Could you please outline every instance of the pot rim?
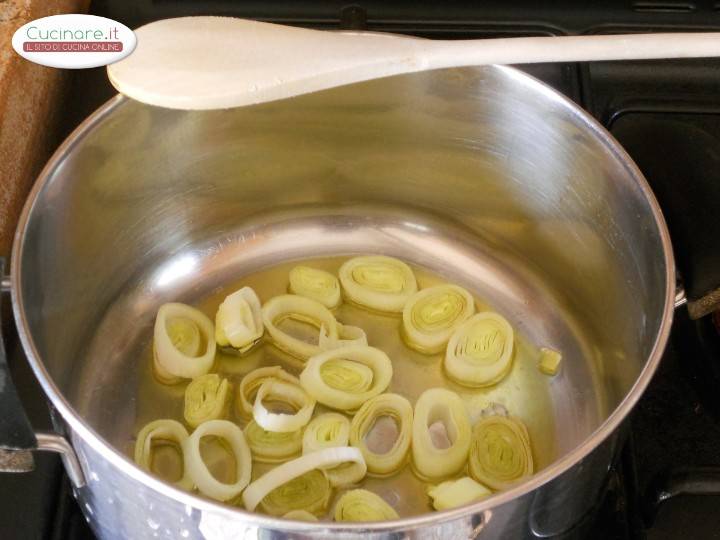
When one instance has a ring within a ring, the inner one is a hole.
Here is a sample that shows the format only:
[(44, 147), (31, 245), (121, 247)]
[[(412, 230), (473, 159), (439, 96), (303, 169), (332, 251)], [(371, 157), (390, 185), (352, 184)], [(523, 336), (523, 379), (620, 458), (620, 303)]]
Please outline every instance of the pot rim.
[(84, 137), (116, 110), (128, 103), (131, 99), (119, 94), (110, 99), (83, 121), (58, 148), (40, 173), (24, 205), (14, 237), (11, 262), (11, 291), (13, 311), (19, 336), (25, 353), (36, 377), (52, 403), (72, 430), (96, 451), (125, 474), (156, 491), (189, 506), (231, 519), (241, 519), (254, 526), (276, 529), (312, 532), (321, 528), (338, 533), (349, 532), (390, 533), (434, 525), (486, 512), (528, 494), (564, 473), (586, 457), (618, 428), (644, 392), (656, 370), (668, 341), (674, 310), (675, 284), (675, 263), (669, 233), (660, 207), (649, 185), (637, 166), (626, 152), (604, 127), (579, 106), (545, 83), (513, 67), (494, 65), (481, 68), (495, 70), (516, 83), (526, 85), (550, 98), (574, 117), (578, 123), (594, 134), (614, 158), (620, 161), (641, 191), (649, 205), (660, 236), (666, 268), (666, 288), (662, 319), (650, 355), (631, 389), (603, 423), (576, 447), (524, 482), (515, 487), (468, 506), (388, 521), (367, 523), (344, 523), (340, 525), (324, 522), (315, 523), (287, 520), (247, 511), (204, 499), (167, 484), (141, 469), (130, 459), (106, 441), (78, 414), (53, 382), (40, 357), (28, 328), (21, 291), (21, 258), (28, 221), (38, 195), (57, 167)]

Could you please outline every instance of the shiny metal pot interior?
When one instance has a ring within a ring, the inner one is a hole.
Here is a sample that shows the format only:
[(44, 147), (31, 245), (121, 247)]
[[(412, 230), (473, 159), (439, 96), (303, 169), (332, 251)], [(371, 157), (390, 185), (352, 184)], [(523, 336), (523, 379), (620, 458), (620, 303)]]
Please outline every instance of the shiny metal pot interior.
[[(603, 481), (621, 422), (650, 379), (665, 343), (671, 317), (674, 271), (667, 231), (651, 192), (632, 162), (603, 129), (553, 90), (509, 67), (437, 71), (393, 77), (258, 106), (225, 111), (185, 112), (148, 107), (119, 97), (110, 101), (71, 136), (43, 171), (22, 216), (14, 248), (12, 274), (14, 310), (25, 349), (79, 457), (87, 483), (76, 491), (96, 532), (103, 538), (185, 537), (236, 538), (263, 533), (263, 539), (304, 532), (331, 537), (399, 533), (411, 536), (504, 538), (542, 536), (562, 531), (589, 507)], [(148, 343), (157, 306), (171, 300), (195, 301), (228, 280), (286, 259), (379, 251), (421, 264), (468, 286), (506, 316), (531, 342), (553, 345), (565, 353), (563, 373), (551, 382), (555, 459), (527, 483), (468, 508), (371, 525), (300, 524), (244, 513), (178, 491), (140, 472), (124, 455), (128, 426), (134, 422), (139, 353)]]

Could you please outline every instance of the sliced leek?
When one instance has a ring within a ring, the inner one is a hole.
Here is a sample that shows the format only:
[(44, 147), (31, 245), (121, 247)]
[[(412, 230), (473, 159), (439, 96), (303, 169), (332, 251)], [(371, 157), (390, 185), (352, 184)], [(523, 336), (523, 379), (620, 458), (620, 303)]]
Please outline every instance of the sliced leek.
[[(337, 413), (325, 413), (314, 418), (306, 427), (303, 437), (303, 455), (327, 448), (348, 446), (350, 432), (350, 422), (344, 415)], [(365, 466), (360, 464), (351, 462), (325, 469), (326, 474), (333, 487), (342, 486), (359, 482), (365, 475), (367, 470)]]
[(350, 259), (343, 264), (339, 271), (339, 277), (345, 297), (351, 302), (377, 311), (398, 313), (402, 312), (407, 301), (417, 290), (417, 284), (416, 279), (410, 267), (400, 260), (385, 256), (363, 256)]
[[(136, 440), (134, 458), (135, 462), (142, 468), (148, 472), (152, 472), (152, 465), (153, 443), (160, 441), (164, 443), (173, 443), (177, 445), (181, 453), (183, 453), (183, 445), (188, 438), (188, 433), (184, 426), (175, 420), (165, 419), (159, 419), (151, 422), (144, 426), (139, 433)], [(189, 490), (193, 488), (193, 482), (188, 473), (186, 464), (185, 464), (183, 475), (175, 484), (182, 489)], [(183, 455), (183, 463), (187, 462)]]
[(341, 294), (339, 282), (335, 276), (325, 271), (305, 266), (297, 266), (292, 269), (289, 274), (289, 292), (293, 294), (310, 298), (319, 302), (329, 309), (333, 309), (339, 305), (341, 301)]
[(336, 409), (349, 411), (357, 409), (367, 400), (383, 392), (389, 384), (393, 373), (391, 361), (385, 353), (379, 349), (367, 346), (349, 346), (327, 351), (310, 358), (300, 376), (300, 382), (304, 389), (320, 403)]
[(265, 496), (260, 503), (261, 510), (270, 515), (281, 516), (293, 510), (303, 510), (311, 514), (321, 514), (326, 510), (332, 492), (330, 484), (325, 474), (320, 470), (314, 469), (277, 487)]
[(553, 376), (557, 374), (559, 370), (562, 358), (561, 353), (555, 350), (547, 348), (541, 348), (540, 353), (540, 359), (538, 365), (538, 369), (543, 373), (550, 376)]
[(459, 384), (471, 387), (482, 387), (496, 384), (508, 374), (512, 365), (514, 334), (511, 325), (499, 314), (491, 312), (482, 312), (473, 316), (456, 329), (448, 343), (444, 364), (445, 370), (449, 377)]
[(186, 387), (184, 405), (184, 419), (193, 428), (208, 420), (218, 419), (226, 415), (230, 397), (228, 380), (216, 374), (206, 374), (192, 380)]
[[(428, 479), (436, 479), (455, 474), (464, 466), (467, 459), (471, 436), (471, 428), (468, 413), (460, 397), (452, 391), (442, 388), (433, 388), (423, 392), (416, 402), (413, 421), (412, 452), (414, 466), (419, 475)], [(436, 446), (431, 431), (433, 425), (442, 427), (447, 437), (447, 446), (443, 448)]]
[(275, 379), (300, 386), (300, 382), (298, 378), (288, 373), (279, 366), (257, 368), (244, 376), (239, 385), (236, 398), (236, 414), (246, 422), (252, 419), (253, 413), (253, 407), (258, 390), (263, 383), (271, 379)]
[(252, 512), (265, 497), (269, 493), (278, 487), (314, 469), (328, 468), (348, 462), (353, 462), (364, 465), (364, 461), (361, 453), (358, 449), (349, 447), (340, 447), (336, 448), (330, 448), (311, 453), (283, 464), (271, 470), (250, 484), (243, 493), (242, 497), (245, 508)]
[(168, 303), (161, 306), (157, 315), (154, 328), (153, 351), (155, 372), (161, 382), (172, 383), (184, 378), (189, 379), (195, 378), (208, 372), (214, 363), (216, 346), (213, 323), (204, 313), (190, 306), (179, 303)]
[(403, 318), (402, 335), (408, 346), (425, 354), (435, 354), (444, 350), (454, 330), (463, 322), (473, 315), (475, 311), (474, 299), (468, 291), (456, 285), (444, 284), (420, 290), (410, 298), (403, 309)]
[(318, 521), (318, 518), (305, 510), (291, 510), (281, 517), (285, 519), (300, 521), (313, 522)]
[[(303, 388), (295, 384), (275, 379), (271, 379), (262, 383), (256, 394), (253, 410), (253, 417), (256, 423), (265, 430), (284, 433), (298, 431), (310, 421), (316, 402)], [(272, 412), (265, 407), (264, 400), (286, 403), (296, 412), (289, 414)]]
[(367, 337), (363, 329), (359, 327), (347, 325), (342, 325), (338, 322), (338, 337), (334, 339), (330, 338), (323, 324), (321, 328), (319, 338), (319, 347), (323, 350), (327, 350), (356, 345), (364, 346), (368, 346)]
[(456, 480), (449, 480), (428, 489), (428, 494), (433, 501), (433, 507), (440, 511), (465, 505), (483, 499), (493, 494), (488, 488), (469, 477), (463, 477)]
[[(251, 476), (252, 462), (251, 453), (241, 429), (232, 422), (225, 420), (210, 420), (199, 425), (183, 445), (186, 467), (189, 475), (201, 493), (216, 500), (226, 501), (238, 496), (249, 483)], [(215, 436), (227, 442), (233, 454), (235, 465), (235, 483), (230, 483), (219, 482), (211, 473), (204, 462), (200, 452), (200, 441), (203, 436)]]
[(347, 417), (341, 414), (331, 412), (316, 416), (307, 426), (303, 435), (302, 442), (302, 448), (303, 454), (309, 453), (327, 448), (347, 446), (349, 441), (350, 427), (350, 422)]
[(282, 330), (278, 327), (284, 320), (291, 319), (315, 326), (319, 333), (322, 326), (326, 328), (328, 338), (335, 341), (338, 337), (338, 324), (333, 314), (323, 305), (316, 300), (296, 295), (280, 295), (269, 300), (262, 308), (263, 322), (274, 345), (283, 351), (304, 361), (314, 355), (322, 352), (321, 346), (297, 338)]
[(253, 420), (245, 427), (244, 432), (246, 439), (254, 460), (267, 463), (275, 463), (287, 461), (296, 457), (300, 454), (303, 446), (303, 432), (300, 430), (286, 433), (267, 431), (261, 427)]
[(335, 506), (334, 513), (334, 520), (340, 522), (358, 522), (381, 521), (395, 519), (399, 518), (398, 513), (384, 500), (374, 493), (363, 489), (355, 489), (346, 492), (340, 497)]
[(218, 345), (224, 347), (230, 346), (242, 353), (246, 352), (253, 347), (263, 335), (263, 325), (261, 304), (254, 290), (248, 286), (243, 288), (226, 297), (219, 307), (215, 319), (215, 338)]
[(495, 490), (504, 490), (533, 474), (533, 460), (529, 436), (525, 426), (518, 418), (497, 416), (488, 416), (481, 419), (473, 428), (468, 462), (470, 475), (479, 482)]
[[(409, 401), (400, 395), (388, 393), (379, 395), (369, 400), (363, 404), (353, 418), (350, 429), (350, 444), (360, 449), (366, 462), (368, 472), (378, 475), (388, 475), (397, 471), (401, 466), (405, 464), (412, 437), (413, 421), (413, 410)], [(389, 417), (397, 425), (397, 437), (388, 451), (380, 453), (371, 450), (368, 443), (368, 436), (381, 417)]]

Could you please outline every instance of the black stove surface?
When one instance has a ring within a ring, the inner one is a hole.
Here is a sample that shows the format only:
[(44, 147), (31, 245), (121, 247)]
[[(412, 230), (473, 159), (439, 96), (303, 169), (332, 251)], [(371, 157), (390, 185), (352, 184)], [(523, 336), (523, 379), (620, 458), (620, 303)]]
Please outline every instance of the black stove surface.
[[(655, 377), (629, 420), (629, 439), (608, 475), (607, 486), (595, 509), (561, 539), (613, 540), (720, 539), (720, 334), (711, 317), (692, 322), (682, 308), (677, 312), (669, 346)], [(720, 60), (579, 63), (520, 67), (559, 90), (594, 115), (625, 147), (644, 172), (668, 219), (675, 249), (691, 260), (686, 275), (712, 263), (702, 253), (703, 241), (698, 234), (720, 216)], [(207, 14), (230, 15), (318, 28), (346, 28), (388, 31), (445, 39), (506, 36), (663, 31), (720, 31), (720, 2), (661, 0), (596, 2), (560, 1), (551, 3), (494, 1), (476, 2), (359, 1), (352, 4), (333, 1), (299, 2), (255, 2), (219, 0), (148, 1), (96, 0), (91, 11), (134, 27), (164, 17)], [(67, 479), (55, 455), (37, 454), (37, 468), (33, 473), (3, 477), (0, 487), (0, 539), (77, 539), (94, 538), (70, 493)], [(66, 103), (64, 136), (113, 93), (102, 69), (76, 70)], [(36, 428), (49, 428), (46, 403), (11, 331), (8, 346), (12, 374)], [(684, 206), (683, 192), (707, 202), (703, 208)]]

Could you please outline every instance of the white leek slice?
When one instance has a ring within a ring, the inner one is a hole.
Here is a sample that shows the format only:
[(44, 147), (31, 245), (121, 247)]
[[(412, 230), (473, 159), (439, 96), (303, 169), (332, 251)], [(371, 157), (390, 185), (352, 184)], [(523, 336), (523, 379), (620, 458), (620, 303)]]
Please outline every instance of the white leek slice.
[(281, 517), (285, 519), (300, 521), (313, 522), (318, 521), (318, 518), (305, 510), (291, 510)]
[[(306, 427), (303, 437), (303, 455), (327, 448), (348, 446), (350, 431), (350, 422), (344, 415), (330, 412), (316, 416)], [(324, 470), (333, 487), (342, 486), (358, 482), (366, 475), (366, 466), (355, 463), (346, 463)]]
[[(265, 430), (284, 433), (298, 431), (309, 422), (312, 416), (316, 402), (303, 388), (294, 384), (276, 379), (271, 379), (262, 383), (257, 392), (253, 409), (253, 417), (256, 423)], [(268, 410), (264, 404), (264, 400), (286, 403), (296, 412), (291, 414), (281, 413), (275, 413)]]
[(327, 351), (310, 358), (300, 376), (300, 382), (304, 389), (320, 403), (336, 409), (349, 411), (357, 409), (367, 400), (383, 392), (389, 384), (393, 374), (392, 363), (386, 354), (379, 349), (367, 346), (349, 346)]
[(295, 337), (280, 329), (278, 325), (284, 320), (292, 319), (313, 325), (319, 330), (324, 326), (327, 330), (327, 335), (332, 340), (338, 339), (338, 324), (333, 314), (323, 305), (316, 300), (296, 295), (280, 295), (269, 300), (262, 308), (264, 324), (275, 346), (287, 353), (300, 359), (305, 360), (312, 356), (321, 352), (318, 339), (318, 344), (309, 343)]
[(303, 446), (303, 432), (300, 430), (292, 432), (273, 432), (265, 430), (261, 427), (253, 420), (245, 427), (244, 432), (247, 442), (249, 446), (254, 460), (267, 463), (277, 463), (287, 461), (296, 457), (300, 454)]
[(290, 374), (279, 366), (272, 366), (255, 369), (244, 376), (239, 385), (236, 400), (236, 414), (245, 421), (251, 420), (253, 416), (253, 408), (258, 390), (263, 383), (271, 379), (275, 379), (300, 386), (300, 382), (298, 378)]
[(254, 290), (249, 287), (245, 287), (227, 296), (218, 308), (215, 319), (215, 338), (218, 345), (222, 347), (230, 346), (242, 353), (246, 352), (253, 347), (263, 335), (263, 325), (261, 304)]
[(543, 373), (549, 376), (553, 376), (557, 374), (559, 370), (562, 358), (561, 352), (548, 348), (541, 348), (540, 353), (540, 359), (538, 365), (538, 369)]
[(184, 412), (185, 421), (193, 428), (208, 420), (218, 419), (226, 415), (229, 402), (229, 385), (228, 380), (216, 374), (206, 374), (192, 380), (185, 389)]
[[(387, 393), (374, 397), (363, 404), (353, 418), (350, 431), (350, 444), (361, 450), (367, 464), (368, 472), (383, 476), (393, 474), (405, 464), (412, 439), (413, 411), (411, 404), (406, 398), (397, 394)], [(368, 443), (368, 436), (379, 419), (384, 417), (391, 419), (397, 427), (397, 436), (389, 450), (381, 453), (373, 451)]]
[(275, 488), (264, 497), (260, 503), (260, 507), (265, 513), (275, 516), (281, 516), (292, 510), (304, 510), (312, 514), (320, 514), (326, 511), (332, 490), (326, 475), (320, 470), (314, 469)]
[(402, 335), (407, 345), (412, 348), (426, 354), (435, 354), (444, 350), (454, 330), (475, 313), (475, 304), (472, 295), (466, 290), (458, 286), (449, 284), (444, 284), (420, 290), (410, 298), (403, 309), (403, 318)]
[(465, 505), (483, 499), (493, 494), (488, 488), (469, 477), (463, 477), (459, 479), (446, 481), (436, 486), (431, 486), (428, 490), (428, 494), (433, 500), (433, 505), (436, 510), (440, 511)]
[(190, 306), (179, 303), (166, 303), (159, 308), (155, 323), (153, 343), (155, 370), (162, 382), (177, 382), (178, 378), (193, 379), (208, 372), (214, 363), (216, 346), (213, 323), (204, 313)]
[(513, 329), (504, 317), (492, 312), (482, 312), (473, 316), (456, 329), (448, 343), (444, 366), (449, 377), (459, 384), (471, 387), (482, 387), (496, 384), (508, 374), (512, 365), (514, 337)]
[(362, 256), (350, 259), (343, 264), (339, 271), (339, 278), (346, 298), (352, 303), (382, 312), (401, 313), (408, 299), (417, 291), (417, 284), (416, 279), (410, 267), (400, 260), (385, 256)]
[[(455, 392), (442, 388), (433, 388), (423, 392), (416, 402), (413, 421), (412, 452), (414, 466), (419, 475), (427, 479), (438, 479), (455, 474), (464, 466), (468, 456), (471, 437), (471, 428), (468, 413), (461, 399)], [(435, 425), (442, 426), (447, 437), (448, 446), (440, 449), (434, 441), (430, 428)]]
[[(151, 422), (144, 426), (139, 433), (136, 440), (134, 458), (135, 462), (142, 468), (148, 472), (152, 472), (152, 465), (153, 443), (159, 441), (173, 443), (177, 445), (182, 455), (183, 453), (183, 445), (188, 438), (188, 433), (184, 426), (175, 420), (165, 419), (159, 419)], [(187, 467), (185, 464), (183, 475), (178, 481), (173, 483), (181, 489), (191, 490), (193, 486), (193, 482), (187, 472)], [(183, 462), (186, 463), (186, 459), (183, 455)]]
[(335, 276), (325, 271), (304, 266), (297, 266), (292, 269), (289, 274), (289, 292), (293, 294), (310, 298), (319, 302), (329, 309), (333, 309), (339, 305), (341, 301), (341, 294), (339, 282)]
[(342, 325), (338, 322), (338, 336), (335, 340), (329, 337), (324, 325), (320, 328), (319, 343), (319, 347), (323, 350), (337, 349), (337, 348), (357, 345), (364, 346), (368, 345), (367, 337), (363, 329), (359, 327), (348, 325)]
[(398, 519), (399, 515), (386, 501), (374, 493), (363, 489), (355, 489), (346, 492), (340, 497), (335, 506), (334, 513), (334, 519), (338, 522), (359, 522), (382, 521), (394, 519)]
[(529, 435), (525, 426), (519, 419), (513, 417), (493, 416), (487, 416), (478, 421), (472, 431), (472, 439), (469, 455), (468, 467), (471, 477), (494, 490), (504, 490), (533, 474), (533, 461)]
[(337, 448), (330, 448), (311, 453), (285, 463), (271, 470), (250, 484), (243, 493), (242, 497), (245, 508), (249, 511), (253, 511), (266, 495), (278, 487), (314, 469), (328, 468), (348, 462), (353, 462), (365, 465), (362, 454), (358, 449), (349, 447), (339, 447)]
[[(239, 495), (248, 484), (251, 478), (252, 466), (251, 453), (241, 429), (235, 424), (226, 420), (210, 420), (199, 425), (183, 445), (185, 457), (185, 462), (188, 473), (201, 493), (218, 501), (227, 501)], [(230, 484), (218, 481), (208, 469), (202, 458), (200, 451), (200, 441), (203, 436), (215, 436), (227, 442), (233, 454), (236, 469), (235, 482)]]

